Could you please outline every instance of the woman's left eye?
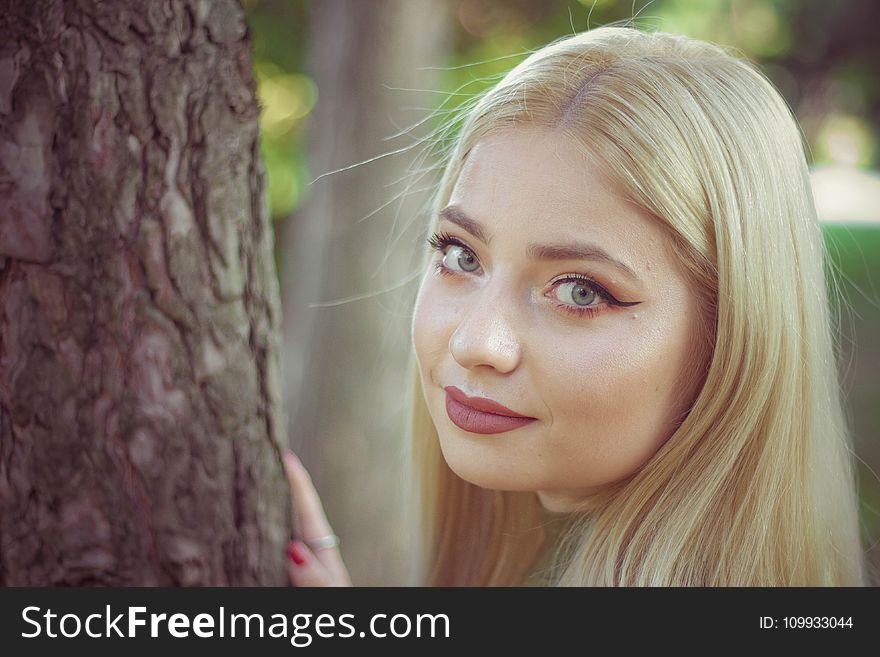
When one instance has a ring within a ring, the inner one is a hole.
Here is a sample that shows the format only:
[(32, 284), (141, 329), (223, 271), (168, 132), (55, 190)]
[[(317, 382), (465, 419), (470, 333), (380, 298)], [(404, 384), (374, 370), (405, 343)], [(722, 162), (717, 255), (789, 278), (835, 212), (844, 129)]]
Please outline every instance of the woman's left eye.
[(600, 293), (588, 281), (567, 280), (556, 286), (555, 291), (560, 300), (582, 307), (594, 305), (595, 302), (601, 299)]
[(605, 306), (617, 305), (620, 303), (597, 283), (580, 275), (571, 274), (557, 282), (549, 296), (563, 303), (556, 305), (561, 309), (577, 316), (585, 315), (594, 316)]

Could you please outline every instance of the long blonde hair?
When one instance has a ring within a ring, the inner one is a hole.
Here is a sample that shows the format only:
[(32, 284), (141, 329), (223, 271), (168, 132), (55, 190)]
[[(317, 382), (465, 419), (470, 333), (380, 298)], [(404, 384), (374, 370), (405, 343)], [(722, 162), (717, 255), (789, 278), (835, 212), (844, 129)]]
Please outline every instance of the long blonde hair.
[[(594, 498), (576, 515), (557, 555), (554, 583), (561, 585), (863, 585), (865, 578), (850, 441), (841, 404), (824, 268), (825, 251), (811, 195), (801, 133), (788, 107), (766, 78), (749, 64), (710, 44), (677, 35), (607, 26), (560, 39), (531, 54), (470, 106), (447, 158), (433, 208), (446, 206), (464, 161), (476, 142), (490, 133), (533, 126), (557, 130), (603, 164), (633, 201), (669, 229), (676, 255), (700, 293), (707, 317), (700, 347), (708, 364), (688, 414), (672, 436), (642, 469)], [(529, 574), (542, 547), (541, 510), (536, 493), (485, 490), (460, 479), (443, 461), (414, 360), (412, 366), (412, 446), (419, 477), (424, 538), (423, 582), (430, 585), (517, 585)]]

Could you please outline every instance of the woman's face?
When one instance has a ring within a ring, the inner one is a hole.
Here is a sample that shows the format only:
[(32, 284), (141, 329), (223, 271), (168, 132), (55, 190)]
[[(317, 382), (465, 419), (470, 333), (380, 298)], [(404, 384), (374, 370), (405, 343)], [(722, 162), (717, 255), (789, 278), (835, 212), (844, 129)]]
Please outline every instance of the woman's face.
[[(671, 255), (669, 238), (659, 222), (623, 199), (607, 178), (560, 134), (532, 129), (503, 132), (481, 140), (470, 152), (433, 239), (436, 248), (418, 293), (412, 329), (423, 391), (447, 464), (462, 478), (483, 488), (537, 492), (546, 509), (564, 512), (605, 485), (631, 475), (653, 455), (674, 430), (694, 396), (694, 339), (699, 311), (694, 293)], [(492, 415), (461, 404), (447, 392), (454, 386), (453, 395), (490, 400), (509, 409)], [(511, 411), (533, 419), (516, 421), (502, 415)]]

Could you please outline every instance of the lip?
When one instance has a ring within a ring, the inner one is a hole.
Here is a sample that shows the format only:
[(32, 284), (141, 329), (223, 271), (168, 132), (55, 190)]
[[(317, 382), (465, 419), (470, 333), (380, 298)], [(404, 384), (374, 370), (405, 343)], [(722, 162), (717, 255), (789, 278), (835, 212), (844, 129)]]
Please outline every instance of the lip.
[(451, 421), (460, 428), (469, 432), (481, 434), (492, 434), (506, 432), (529, 424), (537, 419), (518, 414), (504, 406), (488, 399), (469, 397), (453, 386), (445, 387), (446, 395), (446, 411)]
[(470, 397), (454, 386), (447, 386), (444, 389), (454, 400), (477, 411), (516, 418), (536, 419), (519, 414), (500, 404), (489, 399), (476, 397)]

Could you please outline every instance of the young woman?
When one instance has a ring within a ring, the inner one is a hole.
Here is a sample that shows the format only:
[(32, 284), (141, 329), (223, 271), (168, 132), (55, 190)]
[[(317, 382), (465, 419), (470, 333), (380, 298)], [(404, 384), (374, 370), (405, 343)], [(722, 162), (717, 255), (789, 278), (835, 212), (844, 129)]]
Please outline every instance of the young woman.
[[(825, 253), (814, 209), (800, 132), (785, 102), (759, 71), (712, 45), (672, 34), (602, 28), (561, 39), (532, 54), (470, 107), (446, 162), (430, 229), (430, 250), (411, 325), (414, 350), (412, 440), (419, 469), (425, 534), (422, 583), (429, 585), (518, 585), (532, 577), (545, 540), (542, 524), (548, 513), (567, 520), (545, 582), (560, 585), (862, 585), (865, 580), (851, 453), (839, 393), (824, 269)], [(294, 456), (286, 462), (304, 540), (291, 544), (290, 579), (296, 585), (342, 585), (350, 582), (316, 493)]]

